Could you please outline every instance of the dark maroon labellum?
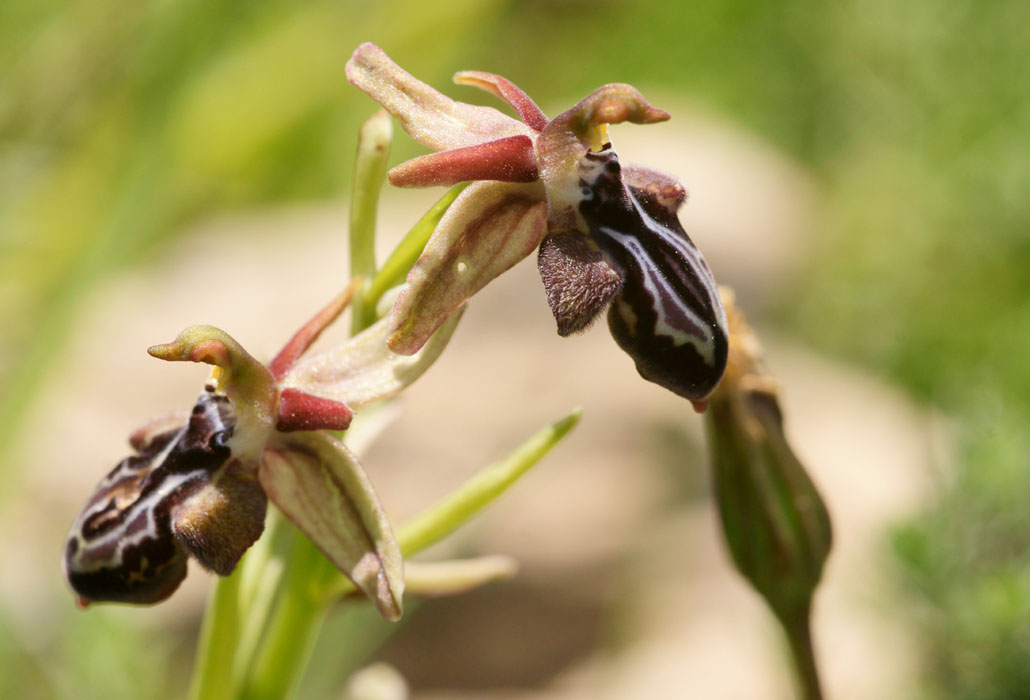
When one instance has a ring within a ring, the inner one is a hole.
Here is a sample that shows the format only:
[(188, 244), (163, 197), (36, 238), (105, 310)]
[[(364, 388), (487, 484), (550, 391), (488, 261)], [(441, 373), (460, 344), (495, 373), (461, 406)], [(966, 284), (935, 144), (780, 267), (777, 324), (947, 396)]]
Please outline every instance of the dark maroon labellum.
[(703, 399), (716, 387), (725, 369), (728, 352), (728, 327), (717, 286), (706, 262), (680, 225), (667, 191), (667, 183), (657, 182), (652, 185), (636, 173), (632, 187), (626, 187), (617, 155), (609, 147), (600, 152), (588, 152), (580, 164), (583, 199), (578, 207), (589, 228), (590, 235), (624, 280), (609, 309), (608, 318), (612, 335), (623, 350), (633, 357), (640, 375), (692, 401)]
[[(199, 399), (184, 427), (133, 437), (139, 453), (124, 460), (100, 482), (73, 525), (65, 547), (64, 566), (69, 582), (83, 604), (96, 601), (107, 601), (145, 604), (158, 602), (168, 597), (178, 586), (186, 574), (188, 553), (196, 554), (191, 545), (175, 534), (175, 522), (184, 512), (183, 505), (211, 484), (231, 458), (231, 450), (227, 443), (235, 427), (235, 415), (226, 397), (205, 392)], [(263, 521), (263, 493), (260, 516)]]

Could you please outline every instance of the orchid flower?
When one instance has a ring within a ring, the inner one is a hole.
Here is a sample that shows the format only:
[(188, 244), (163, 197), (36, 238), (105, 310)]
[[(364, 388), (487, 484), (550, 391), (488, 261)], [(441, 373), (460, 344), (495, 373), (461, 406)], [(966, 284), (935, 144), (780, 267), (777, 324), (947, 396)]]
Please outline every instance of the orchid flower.
[(220, 576), (229, 576), (243, 554), (262, 534), (268, 498), (392, 621), (400, 617), (404, 584), (401, 552), (371, 484), (356, 457), (327, 431), (347, 429), (355, 407), (392, 396), (420, 376), (437, 359), (453, 332), (458, 315), (442, 327), (417, 355), (399, 356), (386, 350), (387, 321), (380, 321), (337, 347), (302, 359), (303, 353), (349, 303), (360, 281), (349, 288), (299, 330), (267, 367), (256, 360), (224, 331), (210, 326), (193, 326), (183, 331), (173, 342), (149, 348), (150, 355), (164, 360), (201, 362), (214, 365), (212, 376), (189, 415), (175, 415), (151, 422), (129, 437), (135, 454), (122, 461), (99, 483), (74, 523), (67, 540), (64, 558), (65, 573), (82, 606), (97, 601), (152, 604), (168, 598), (185, 578), (189, 556)]
[(675, 215), (687, 196), (676, 178), (644, 167), (622, 167), (607, 135), (607, 125), (627, 121), (644, 125), (667, 120), (670, 115), (651, 106), (634, 87), (624, 84), (607, 84), (550, 121), (531, 99), (512, 83), (494, 74), (467, 71), (456, 74), (456, 83), (480, 87), (503, 99), (521, 116), (519, 121), (492, 108), (455, 102), (404, 71), (377, 46), (367, 42), (357, 49), (346, 67), (347, 78), (388, 110), (414, 139), (437, 152), (410, 160), (389, 172), (390, 183), (401, 187), (445, 185), (472, 180), (443, 217), (413, 269), (389, 317), (388, 346), (397, 353), (414, 354), (471, 295), (535, 250), (547, 298), (562, 337), (587, 328), (606, 307), (610, 332), (643, 377), (692, 401), (699, 410), (722, 376), (727, 361), (728, 337), (726, 316), (710, 269), (683, 229)]

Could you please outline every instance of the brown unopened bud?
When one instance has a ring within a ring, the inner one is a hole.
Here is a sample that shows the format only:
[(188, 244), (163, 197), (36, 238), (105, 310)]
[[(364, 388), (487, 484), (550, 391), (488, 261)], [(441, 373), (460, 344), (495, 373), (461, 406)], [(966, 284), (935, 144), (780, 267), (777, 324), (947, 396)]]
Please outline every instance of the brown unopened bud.
[(826, 505), (785, 437), (776, 381), (762, 366), (758, 342), (742, 313), (734, 306), (732, 291), (721, 290), (730, 326), (730, 346), (727, 372), (710, 399), (706, 420), (718, 507), (727, 544), (736, 567), (768, 603), (786, 631), (797, 660), (805, 697), (820, 697), (809, 633), (809, 619), (812, 597), (832, 545), (831, 525)]

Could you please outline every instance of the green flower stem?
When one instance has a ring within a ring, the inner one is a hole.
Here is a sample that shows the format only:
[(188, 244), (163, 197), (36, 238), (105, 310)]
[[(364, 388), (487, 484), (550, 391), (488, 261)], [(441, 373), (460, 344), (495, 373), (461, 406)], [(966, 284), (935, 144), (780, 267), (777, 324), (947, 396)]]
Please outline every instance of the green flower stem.
[(239, 632), (239, 639), (235, 654), (233, 671), (234, 689), (241, 687), (251, 668), (253, 660), (264, 632), (285, 568), (286, 552), (281, 551), (283, 540), (292, 535), (282, 514), (274, 506), (269, 511), (264, 535), (247, 554), (240, 565), (244, 569), (238, 602), (240, 615), (243, 619)]
[[(392, 138), (392, 123), (389, 115), (381, 109), (361, 126), (359, 134), (352, 193), (350, 204), (350, 265), (351, 279), (371, 279), (376, 270), (375, 249), (376, 217), (380, 193), (385, 176)], [(370, 310), (359, 294), (352, 304), (352, 333), (368, 326), (370, 314), (374, 314), (374, 302)]]
[(312, 543), (298, 532), (295, 537), (288, 567), (282, 583), (279, 600), (256, 656), (238, 697), (247, 700), (279, 700), (290, 696), (298, 684), (330, 608), (319, 593), (327, 579), (336, 574), (336, 569)]
[(195, 668), (188, 696), (191, 700), (220, 700), (234, 696), (233, 677), (234, 657), (240, 625), (238, 603), (240, 584), (242, 577), (242, 567), (238, 567), (231, 576), (219, 579), (212, 590), (200, 635)]
[(233, 697), (241, 679), (245, 675), (264, 626), (282, 570), (281, 562), (275, 562), (273, 548), (283, 524), (282, 517), (274, 507), (269, 512), (264, 535), (244, 557), (233, 575), (216, 580), (210, 597), (201, 631), (196, 656), (195, 668), (188, 697), (192, 700), (203, 700)]
[(787, 618), (780, 617), (780, 622), (787, 636), (796, 672), (799, 689), (799, 697), (803, 700), (822, 700), (823, 697), (812, 640), (810, 620), (810, 614), (807, 609)]
[(269, 508), (267, 513), (264, 530), (261, 537), (246, 553), (239, 565), (243, 571), (238, 599), (238, 603), (241, 611), (249, 609), (253, 602), (259, 595), (258, 591), (261, 585), (262, 573), (274, 555), (273, 549), (282, 528), (283, 519), (281, 513), (276, 508)]

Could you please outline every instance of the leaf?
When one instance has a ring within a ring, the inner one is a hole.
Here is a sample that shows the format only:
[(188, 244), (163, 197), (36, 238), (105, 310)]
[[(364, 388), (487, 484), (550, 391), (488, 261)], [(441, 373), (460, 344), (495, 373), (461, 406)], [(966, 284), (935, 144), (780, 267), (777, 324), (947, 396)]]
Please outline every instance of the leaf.
[[(456, 530), (504, 492), (541, 459), (569, 433), (581, 418), (581, 409), (576, 409), (566, 417), (538, 431), (502, 460), (482, 469), (452, 493), (400, 528), (398, 539), (403, 556), (411, 556), (431, 546)], [(335, 598), (350, 592), (349, 584), (334, 584), (325, 593), (326, 597)]]
[(524, 442), (505, 458), (479, 471), (450, 495), (437, 503), (400, 528), (398, 540), (405, 555), (409, 556), (428, 547), (457, 529), (505, 491), (565, 437), (581, 418), (581, 410), (577, 409), (566, 417), (540, 430)]
[[(426, 562), (408, 560), (405, 564), (405, 590), (407, 594), (422, 597), (436, 597), (460, 594), (493, 582), (513, 578), (518, 571), (518, 563), (514, 558), (501, 555), (488, 555), (466, 559)], [(340, 578), (338, 585), (333, 586), (328, 594), (332, 597), (340, 597), (358, 594), (348, 580)]]
[(513, 558), (500, 555), (492, 555), (468, 559), (433, 562), (408, 562), (406, 566), (406, 590), (411, 594), (421, 596), (442, 596), (463, 593), (495, 581), (510, 579), (515, 575), (518, 569), (518, 564)]

